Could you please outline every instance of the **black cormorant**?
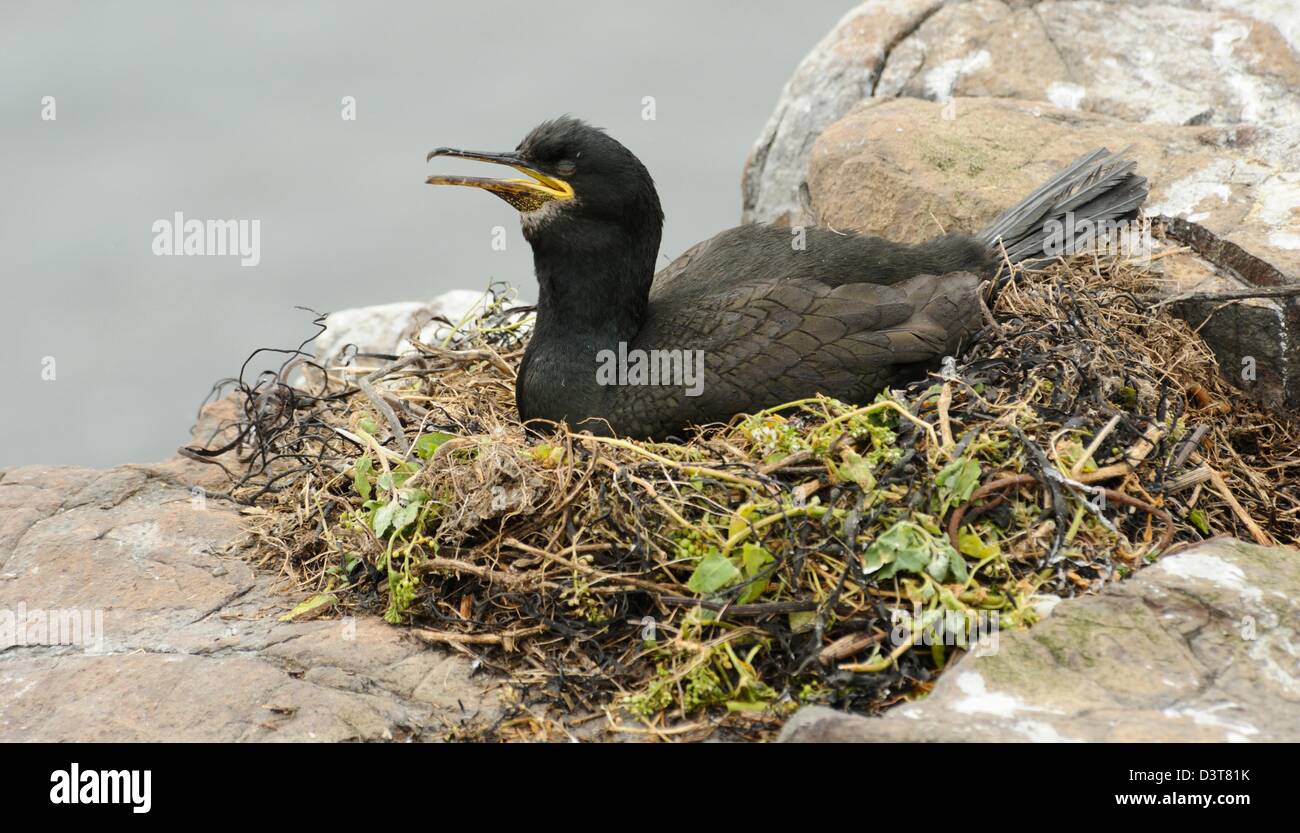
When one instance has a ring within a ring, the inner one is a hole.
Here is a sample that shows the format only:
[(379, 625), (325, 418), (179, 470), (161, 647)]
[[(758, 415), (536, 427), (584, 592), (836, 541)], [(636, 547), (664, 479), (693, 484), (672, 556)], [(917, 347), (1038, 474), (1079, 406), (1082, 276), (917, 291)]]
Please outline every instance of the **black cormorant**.
[[(488, 153), (442, 148), (428, 154), (509, 165), (527, 178), (428, 177), (427, 183), (478, 187), (499, 196), (520, 211), (524, 236), (532, 247), (539, 290), (536, 324), (518, 374), (515, 397), (521, 420), (563, 421), (581, 430), (651, 439), (682, 434), (688, 426), (728, 421), (734, 416), (821, 393), (852, 403), (868, 403), (881, 389), (918, 379), (982, 326), (977, 286), (995, 267), (1004, 249), (1013, 262), (1068, 250), (1075, 241), (1050, 238), (1054, 229), (1082, 229), (1135, 215), (1146, 195), (1145, 180), (1134, 173), (1135, 164), (1100, 148), (1083, 156), (977, 235), (949, 234), (915, 245), (809, 226), (799, 246), (790, 228), (751, 224), (727, 230), (695, 246), (655, 275), (663, 214), (652, 177), (634, 154), (602, 130), (568, 116), (540, 124), (510, 153)], [(1069, 211), (1075, 222), (1061, 224)]]

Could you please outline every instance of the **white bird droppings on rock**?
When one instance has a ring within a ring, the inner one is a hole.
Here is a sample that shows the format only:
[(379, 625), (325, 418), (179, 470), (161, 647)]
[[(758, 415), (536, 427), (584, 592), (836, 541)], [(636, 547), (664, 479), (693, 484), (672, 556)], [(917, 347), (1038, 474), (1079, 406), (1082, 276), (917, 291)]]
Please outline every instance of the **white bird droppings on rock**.
[(959, 674), (957, 681), (958, 689), (967, 696), (953, 704), (953, 709), (964, 714), (990, 714), (1005, 718), (1013, 716), (1021, 712), (1039, 712), (1044, 710), (1029, 706), (1013, 696), (1007, 694), (988, 691), (985, 680), (979, 672), (967, 671)]
[(1153, 569), (1160, 569), (1180, 578), (1187, 579), (1201, 579), (1241, 593), (1244, 599), (1255, 602), (1262, 602), (1262, 592), (1245, 581), (1245, 574), (1240, 568), (1213, 554), (1202, 552), (1191, 551), (1177, 554), (1163, 558), (1154, 565)]
[(991, 63), (991, 53), (987, 50), (980, 50), (963, 58), (946, 61), (928, 72), (925, 77), (925, 89), (937, 101), (946, 101), (952, 97), (954, 87), (959, 78), (988, 67)]
[(1086, 94), (1084, 87), (1076, 84), (1065, 82), (1053, 82), (1047, 88), (1046, 95), (1048, 100), (1054, 105), (1074, 110), (1078, 110)]

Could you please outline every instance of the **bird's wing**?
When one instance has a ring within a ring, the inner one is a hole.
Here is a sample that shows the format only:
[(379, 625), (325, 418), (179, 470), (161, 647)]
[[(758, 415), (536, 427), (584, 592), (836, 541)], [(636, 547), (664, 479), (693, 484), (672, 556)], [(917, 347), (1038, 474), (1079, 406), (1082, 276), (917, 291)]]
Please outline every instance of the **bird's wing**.
[[(653, 422), (655, 413), (683, 415), (697, 424), (726, 420), (737, 412), (750, 412), (819, 392), (849, 401), (866, 402), (883, 388), (919, 374), (920, 368), (951, 352), (979, 326), (978, 277), (970, 273), (919, 275), (888, 285), (858, 282), (834, 285), (808, 276), (741, 282), (702, 300), (690, 292), (653, 295), (648, 319), (631, 347), (646, 351), (680, 350), (703, 356), (704, 377), (699, 396), (687, 396), (681, 386), (625, 387), (617, 393), (620, 416), (634, 422)], [(677, 430), (677, 426), (647, 426), (645, 433), (660, 434)], [(689, 278), (694, 283), (704, 278), (692, 268)]]
[(835, 231), (824, 227), (778, 227), (769, 225), (751, 224), (729, 229), (692, 247), (656, 275), (651, 290), (651, 302), (708, 298), (750, 285), (810, 282), (830, 287), (854, 283), (890, 285), (920, 274), (940, 275), (960, 271), (980, 271), (991, 264), (991, 254), (986, 244), (970, 235), (951, 234), (914, 245), (893, 242), (882, 238)]

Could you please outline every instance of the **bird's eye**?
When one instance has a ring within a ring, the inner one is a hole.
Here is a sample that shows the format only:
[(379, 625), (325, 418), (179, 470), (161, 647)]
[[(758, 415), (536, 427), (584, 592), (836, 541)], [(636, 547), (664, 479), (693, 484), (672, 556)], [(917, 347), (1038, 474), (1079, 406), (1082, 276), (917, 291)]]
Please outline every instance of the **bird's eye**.
[(576, 164), (571, 160), (567, 159), (563, 159), (556, 164), (555, 169), (558, 174), (565, 176), (572, 175), (576, 170)]

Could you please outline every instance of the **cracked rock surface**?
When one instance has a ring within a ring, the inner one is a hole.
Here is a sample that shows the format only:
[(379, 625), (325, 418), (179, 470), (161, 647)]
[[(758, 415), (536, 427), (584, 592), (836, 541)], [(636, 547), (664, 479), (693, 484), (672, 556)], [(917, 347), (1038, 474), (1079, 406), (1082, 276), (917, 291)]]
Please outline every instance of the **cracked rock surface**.
[(995, 650), (969, 653), (943, 675), (928, 697), (871, 719), (816, 706), (800, 711), (786, 724), (780, 739), (787, 742), (860, 741), (1169, 741), (1300, 742), (1300, 552), (1219, 539), (1172, 555), (1096, 595), (1061, 601), (1046, 620), (1027, 630), (1000, 633)]
[(123, 466), (107, 470), (32, 466), (0, 470), (0, 741), (256, 741), (441, 739), (464, 727), (490, 722), (500, 712), (490, 676), (472, 674), (469, 659), (430, 648), (374, 616), (287, 622), (277, 618), (303, 598), (278, 589), (273, 576), (256, 572), (239, 556), (240, 516), (235, 505), (191, 491), (196, 487), (219, 491), (216, 468), (178, 459), (157, 466)]

